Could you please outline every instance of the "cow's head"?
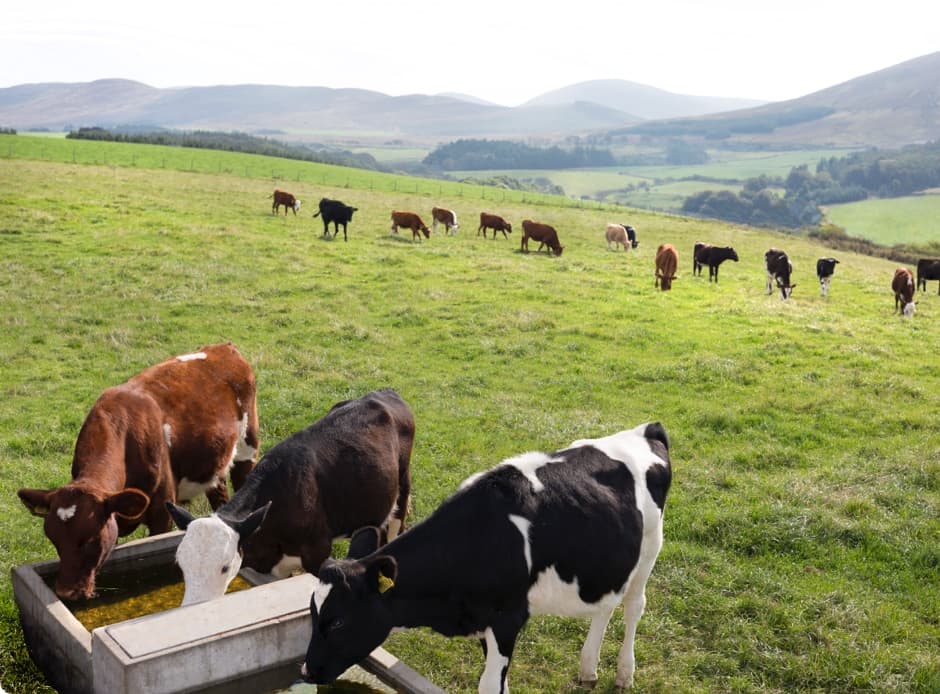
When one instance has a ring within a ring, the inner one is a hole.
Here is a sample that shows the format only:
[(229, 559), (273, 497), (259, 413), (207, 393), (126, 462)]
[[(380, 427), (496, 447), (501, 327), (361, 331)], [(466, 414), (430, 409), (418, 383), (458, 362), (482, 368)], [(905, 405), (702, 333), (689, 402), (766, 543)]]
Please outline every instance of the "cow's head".
[(56, 595), (65, 600), (89, 599), (94, 596), (96, 574), (115, 546), (118, 535), (116, 516), (137, 521), (147, 509), (150, 499), (144, 492), (130, 487), (119, 492), (107, 492), (83, 485), (70, 484), (51, 490), (19, 489), (18, 496), (31, 513), (44, 518), (44, 529), (47, 536), (55, 546), (60, 560), (55, 586)]
[(796, 283), (790, 284), (787, 282), (782, 281), (778, 276), (776, 280), (777, 285), (781, 293), (782, 300), (786, 300), (792, 296), (792, 290), (796, 287)]
[(270, 506), (270, 502), (241, 520), (233, 520), (214, 514), (204, 518), (196, 518), (185, 509), (167, 500), (166, 506), (177, 526), (186, 533), (177, 548), (176, 560), (183, 573), (185, 589), (182, 606), (206, 601), (222, 596), (241, 567), (244, 542), (261, 524)]
[(559, 245), (555, 247), (554, 252), (555, 255), (560, 257), (561, 256), (564, 249), (564, 247), (560, 245)]
[(430, 231), (427, 226), (422, 224), (420, 228), (420, 231), (424, 233), (425, 238), (430, 238)]
[(397, 563), (393, 557), (374, 553), (380, 542), (379, 529), (370, 527), (358, 530), (352, 538), (347, 559), (339, 561), (328, 558), (320, 568), (317, 582), (310, 603), (313, 630), (301, 674), (306, 681), (321, 684), (333, 681), (352, 665), (361, 661), (386, 639), (394, 625), (388, 602), (395, 590), (394, 585), (397, 575)]
[(666, 275), (658, 274), (657, 276), (660, 281), (660, 286), (662, 291), (667, 291), (671, 290), (671, 286), (673, 281), (677, 279), (677, 275)]
[(623, 225), (626, 231), (629, 240), (633, 249), (637, 248), (638, 242), (635, 230), (632, 226), (628, 225)]
[(902, 311), (903, 316), (909, 318), (913, 316), (915, 312), (916, 307), (916, 303), (912, 300), (910, 301), (906, 301), (903, 306)]
[(728, 258), (733, 261), (738, 263), (739, 259), (736, 250), (732, 247), (728, 247)]
[(299, 199), (295, 199), (293, 204), (293, 208), (295, 212), (295, 213), (300, 211), (301, 206), (301, 202)]

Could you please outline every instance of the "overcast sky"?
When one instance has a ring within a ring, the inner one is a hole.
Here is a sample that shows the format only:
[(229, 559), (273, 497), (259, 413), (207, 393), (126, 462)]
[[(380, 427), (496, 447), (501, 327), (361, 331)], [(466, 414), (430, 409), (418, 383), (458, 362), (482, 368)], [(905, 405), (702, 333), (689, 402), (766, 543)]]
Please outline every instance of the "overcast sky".
[(0, 87), (39, 82), (82, 82), (105, 78), (129, 78), (155, 87), (260, 84), (365, 88), (391, 95), (459, 92), (509, 106), (572, 83), (598, 79), (624, 79), (683, 94), (781, 100), (797, 97), (940, 49), (940, 5), (928, 0), (869, 2), (862, 0), (657, 0), (581, 0), (574, 2), (521, 2), (510, 0), (376, 0), (296, 0), (211, 2), (171, 0), (150, 3), (121, 0), (11, 0), (0, 14)]

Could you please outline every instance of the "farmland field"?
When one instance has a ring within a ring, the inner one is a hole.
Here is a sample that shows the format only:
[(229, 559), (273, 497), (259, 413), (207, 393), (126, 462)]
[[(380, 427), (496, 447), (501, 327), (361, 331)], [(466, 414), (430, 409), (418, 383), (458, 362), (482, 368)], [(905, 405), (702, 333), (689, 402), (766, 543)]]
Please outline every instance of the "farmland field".
[(829, 206), (826, 210), (828, 220), (845, 229), (849, 235), (865, 238), (883, 245), (892, 245), (900, 243), (921, 244), (940, 240), (940, 193), (929, 194), (888, 199), (872, 199), (849, 204)]
[[(889, 285), (894, 262), (842, 253), (829, 299), (820, 297), (813, 270), (815, 258), (832, 252), (808, 240), (744, 227), (615, 207), (580, 207), (550, 196), (481, 198), (479, 189), (257, 157), (123, 145), (100, 149), (19, 136), (0, 140), (0, 469), (0, 683), (9, 694), (50, 691), (25, 652), (9, 577), (14, 565), (55, 557), (40, 524), (15, 497), (19, 487), (49, 487), (66, 482), (77, 430), (99, 392), (159, 360), (217, 341), (232, 340), (256, 369), (263, 450), (323, 415), (333, 403), (381, 387), (395, 387), (412, 407), (417, 423), (411, 524), (423, 520), (464, 478), (523, 450), (558, 450), (578, 438), (602, 436), (647, 421), (660, 420), (670, 434), (674, 481), (665, 509), (665, 544), (647, 589), (647, 609), (637, 632), (636, 692), (940, 692), (940, 476), (940, 373), (932, 350), (940, 329), (940, 296), (923, 294), (911, 321), (895, 316)], [(577, 692), (578, 656), (587, 622), (539, 616), (521, 634), (510, 671), (512, 692)], [(475, 692), (483, 661), (478, 644), (418, 630), (393, 634), (386, 647), (449, 692)], [(389, 210), (409, 208), (425, 215), (438, 203), (453, 207), (462, 221), (460, 233), (416, 242), (389, 234)], [(722, 265), (719, 285), (692, 275), (689, 253), (696, 240), (735, 245), (741, 261)], [(773, 244), (790, 252), (797, 286), (790, 302), (764, 292), (763, 252)], [(518, 222), (527, 216), (554, 224), (566, 249), (561, 257), (519, 252)], [(357, 206), (348, 241), (324, 239), (313, 201), (335, 197)], [(623, 623), (618, 610), (607, 630), (595, 692), (612, 692)], [(667, 240), (680, 249), (679, 277), (670, 293), (653, 288), (653, 254)], [(638, 231), (640, 247), (627, 253), (607, 251), (602, 230), (609, 219), (628, 219)], [(506, 215), (517, 229), (508, 240), (477, 237), (474, 220), (482, 209)], [(286, 187), (306, 202), (300, 215), (271, 215), (269, 195), (275, 186)], [(599, 562), (612, 548), (596, 547)]]

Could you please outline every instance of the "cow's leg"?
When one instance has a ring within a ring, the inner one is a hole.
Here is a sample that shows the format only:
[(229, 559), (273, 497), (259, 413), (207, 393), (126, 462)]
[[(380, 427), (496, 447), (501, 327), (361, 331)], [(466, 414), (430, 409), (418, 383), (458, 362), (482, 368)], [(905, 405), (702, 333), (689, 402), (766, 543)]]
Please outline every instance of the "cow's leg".
[(582, 686), (593, 687), (597, 680), (597, 667), (599, 660), (601, 647), (604, 635), (613, 611), (596, 614), (592, 619), (589, 631), (582, 648), (580, 658), (579, 682)]
[(205, 494), (213, 511), (217, 510), (221, 506), (225, 504), (229, 499), (229, 495), (226, 478), (219, 478), (215, 485), (206, 490)]
[(324, 527), (320, 532), (320, 536), (302, 546), (300, 559), (304, 570), (315, 575), (319, 570), (320, 566), (330, 555), (332, 547), (331, 540)]
[(508, 670), (514, 648), (516, 638), (527, 618), (527, 611), (523, 609), (515, 611), (502, 613), (500, 621), (485, 630), (483, 642), (486, 659), (485, 668), (478, 685), (478, 694), (509, 694)]
[[(172, 527), (172, 521), (168, 510), (162, 499), (167, 499), (171, 501), (175, 501), (175, 496), (168, 496), (164, 493), (159, 493), (151, 496), (151, 502), (145, 515), (144, 523), (148, 529), (148, 534), (152, 536), (168, 532)], [(121, 525), (122, 519), (118, 516), (119, 534), (124, 535), (123, 528)], [(135, 528), (138, 521), (134, 521)]]
[(410, 501), (411, 480), (406, 461), (404, 468), (400, 463), (399, 490), (395, 507), (389, 519), (387, 531), (388, 541), (395, 539), (405, 528), (405, 521), (408, 513)]
[(646, 584), (653, 567), (652, 562), (645, 566), (640, 564), (628, 585), (623, 601), (624, 614), (623, 618), (624, 626), (624, 637), (617, 661), (617, 674), (615, 683), (618, 688), (625, 689), (632, 686), (635, 668), (634, 644), (637, 625), (645, 609), (646, 602), (645, 593)]

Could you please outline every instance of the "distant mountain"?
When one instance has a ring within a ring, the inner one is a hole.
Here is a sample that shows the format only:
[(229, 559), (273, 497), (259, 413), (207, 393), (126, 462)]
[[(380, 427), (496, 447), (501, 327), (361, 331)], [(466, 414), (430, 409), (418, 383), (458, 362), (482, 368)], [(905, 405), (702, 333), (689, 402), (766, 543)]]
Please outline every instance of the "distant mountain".
[(767, 146), (873, 147), (889, 148), (940, 140), (940, 51), (907, 61), (792, 100), (767, 104), (760, 107), (694, 118), (648, 122), (616, 130), (611, 134), (625, 136), (699, 137), (714, 142), (729, 142)]
[(758, 106), (767, 102), (750, 99), (682, 95), (669, 92), (650, 86), (624, 80), (593, 80), (579, 83), (548, 92), (529, 101), (522, 106), (551, 106), (584, 101), (599, 104), (631, 114), (638, 120), (659, 119), (702, 115)]

